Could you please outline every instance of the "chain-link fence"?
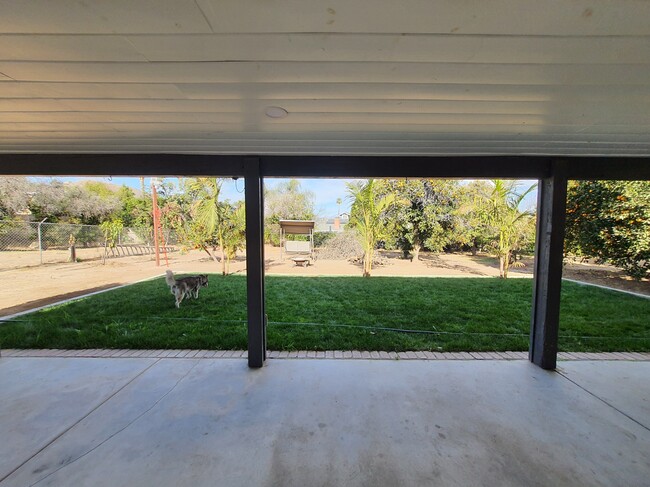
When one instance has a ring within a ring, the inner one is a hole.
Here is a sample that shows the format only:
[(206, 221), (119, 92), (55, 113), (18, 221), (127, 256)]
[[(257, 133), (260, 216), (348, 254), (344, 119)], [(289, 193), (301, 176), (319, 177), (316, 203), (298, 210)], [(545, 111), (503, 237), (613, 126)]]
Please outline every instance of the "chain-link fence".
[[(49, 263), (69, 262), (72, 257), (71, 247), (74, 246), (74, 258), (79, 261), (134, 255), (145, 255), (153, 252), (153, 228), (124, 227), (121, 231), (117, 239), (107, 253), (105, 234), (99, 226), (74, 224), (40, 222), (0, 221), (0, 270), (32, 266)], [(164, 231), (164, 244), (168, 246), (177, 244), (175, 233), (168, 231)]]

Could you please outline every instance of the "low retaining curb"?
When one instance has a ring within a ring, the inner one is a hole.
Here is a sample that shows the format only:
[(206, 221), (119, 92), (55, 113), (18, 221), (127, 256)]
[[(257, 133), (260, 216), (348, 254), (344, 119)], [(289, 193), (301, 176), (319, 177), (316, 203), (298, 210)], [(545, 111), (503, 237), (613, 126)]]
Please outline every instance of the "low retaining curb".
[[(354, 359), (369, 360), (528, 360), (528, 352), (440, 352), (418, 351), (397, 352), (359, 351), (268, 351), (266, 356), (270, 359)], [(247, 358), (247, 351), (241, 350), (150, 350), (115, 349), (65, 350), (54, 349), (6, 349), (1, 351), (1, 357), (66, 357), (89, 358), (224, 358)], [(562, 361), (600, 360), (615, 361), (650, 361), (650, 353), (622, 352), (595, 353), (579, 352), (559, 352), (558, 359)]]

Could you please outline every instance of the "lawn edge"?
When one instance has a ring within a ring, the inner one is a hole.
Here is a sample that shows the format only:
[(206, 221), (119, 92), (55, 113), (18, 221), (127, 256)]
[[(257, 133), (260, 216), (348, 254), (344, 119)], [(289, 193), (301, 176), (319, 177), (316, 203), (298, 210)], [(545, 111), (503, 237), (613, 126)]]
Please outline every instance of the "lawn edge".
[[(268, 360), (298, 359), (331, 360), (422, 360), (426, 361), (463, 360), (519, 361), (528, 360), (528, 352), (445, 352), (411, 351), (400, 352), (335, 350), (331, 351), (267, 351)], [(247, 358), (247, 350), (191, 350), (185, 349), (163, 350), (85, 349), (74, 350), (52, 349), (6, 349), (0, 351), (0, 356), (4, 358), (148, 358), (173, 359), (177, 358), (212, 359)], [(650, 353), (646, 352), (558, 352), (559, 361), (650, 361)]]
[(614, 291), (646, 299), (650, 299), (650, 295), (639, 293), (632, 291), (624, 290), (606, 286), (598, 284), (581, 281), (563, 277), (562, 280), (570, 282), (581, 285), (594, 287), (607, 290)]
[(39, 311), (64, 304), (76, 301), (92, 296), (116, 290), (140, 283), (145, 282), (164, 277), (164, 274), (157, 275), (132, 282), (84, 294), (48, 304), (2, 317), (0, 319), (0, 327), (5, 322), (7, 322), (21, 316)]

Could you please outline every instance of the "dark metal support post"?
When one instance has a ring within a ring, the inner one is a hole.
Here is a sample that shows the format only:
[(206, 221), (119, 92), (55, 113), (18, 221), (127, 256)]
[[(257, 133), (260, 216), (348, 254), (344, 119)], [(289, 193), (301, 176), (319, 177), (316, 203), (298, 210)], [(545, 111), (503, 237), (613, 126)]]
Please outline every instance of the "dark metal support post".
[(247, 158), (244, 163), (245, 177), (246, 233), (247, 289), (248, 331), (248, 365), (252, 368), (262, 367), (266, 358), (266, 323), (264, 293), (263, 203), (263, 189), (259, 158)]
[(550, 177), (540, 180), (538, 191), (536, 248), (535, 258), (532, 316), (529, 355), (529, 360), (544, 369), (550, 370), (555, 369), (557, 357), (563, 251), (566, 215), (567, 177), (567, 168), (565, 162), (557, 161), (552, 164)]

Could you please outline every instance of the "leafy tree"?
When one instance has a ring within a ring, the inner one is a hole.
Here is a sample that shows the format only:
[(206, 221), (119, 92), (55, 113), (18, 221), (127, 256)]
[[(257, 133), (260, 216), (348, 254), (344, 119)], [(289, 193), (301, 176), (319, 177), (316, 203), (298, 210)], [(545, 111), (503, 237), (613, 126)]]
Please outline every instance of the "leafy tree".
[(187, 180), (186, 187), (193, 200), (191, 212), (192, 216), (193, 233), (199, 237), (201, 247), (216, 261), (216, 257), (207, 249), (210, 244), (218, 246), (221, 254), (220, 259), (222, 267), (222, 274), (226, 274), (226, 268), (224, 242), (224, 235), (226, 223), (226, 205), (220, 201), (221, 188), (223, 183), (223, 179), (202, 177)]
[(474, 256), (478, 251), (484, 249), (492, 240), (493, 236), (489, 225), (480, 213), (477, 202), (486, 195), (490, 193), (492, 188), (489, 182), (480, 180), (476, 180), (464, 185), (459, 185), (455, 190), (458, 205), (454, 212), (454, 224), (450, 238), (452, 247), (467, 249), (471, 251)]
[(229, 274), (229, 269), (230, 261), (236, 257), (236, 252), (245, 248), (246, 229), (245, 210), (245, 206), (243, 202), (238, 202), (235, 206), (228, 205), (225, 211), (225, 223), (223, 235), (224, 251), (226, 259), (225, 268), (225, 274)]
[(401, 249), (406, 257), (412, 251), (414, 260), (418, 261), (421, 248), (426, 248), (432, 251), (439, 252), (449, 243), (452, 232), (454, 211), (457, 205), (456, 191), (457, 185), (456, 181), (429, 179), (416, 179), (414, 180), (393, 180), (383, 181), (380, 185), (380, 193), (385, 194), (393, 193), (395, 205), (391, 207), (389, 218), (392, 222), (392, 232), (395, 237), (397, 246)]
[(95, 194), (101, 198), (108, 199), (114, 198), (115, 195), (113, 189), (107, 184), (103, 182), (99, 181), (89, 181), (83, 181), (81, 184), (82, 187), (89, 192)]
[(567, 220), (565, 250), (578, 255), (596, 258), (622, 268), (627, 274), (637, 279), (647, 276), (650, 271), (650, 181), (573, 181), (569, 184), (567, 200)]
[(229, 262), (244, 245), (245, 241), (245, 208), (242, 202), (232, 205), (227, 201), (220, 201), (223, 179), (211, 178), (196, 178), (184, 180), (184, 192), (169, 197), (162, 211), (164, 221), (175, 230), (180, 240), (194, 248), (201, 248), (216, 262), (215, 249), (219, 248), (222, 274), (226, 275), (229, 271)]
[(275, 245), (279, 245), (279, 221), (283, 219), (294, 220), (309, 220), (313, 219), (315, 215), (314, 204), (314, 196), (312, 192), (302, 190), (298, 180), (292, 179), (272, 189), (265, 190), (264, 200), (265, 212), (265, 240)]
[(35, 183), (34, 188), (34, 193), (28, 204), (34, 219), (39, 220), (47, 217), (50, 222), (60, 222), (96, 225), (108, 218), (119, 206), (119, 200), (115, 197), (102, 197), (95, 193), (88, 190), (82, 185), (66, 184), (56, 179), (48, 183)]
[(350, 217), (350, 225), (357, 230), (364, 251), (363, 264), (363, 277), (369, 277), (371, 272), (375, 249), (378, 241), (386, 235), (386, 213), (395, 200), (394, 194), (390, 193), (382, 195), (378, 192), (378, 186), (376, 180), (370, 179), (365, 182), (348, 183), (347, 187), (349, 195), (353, 200)]
[[(212, 178), (197, 178), (184, 180), (183, 185), (183, 191), (169, 196), (162, 210), (162, 217), (166, 225), (175, 230), (181, 242), (193, 248), (203, 249), (215, 262), (221, 262), (222, 274), (226, 275), (229, 271), (229, 263), (236, 256), (236, 252), (244, 248), (245, 242), (245, 207), (242, 201), (233, 205), (220, 199), (223, 180)], [(219, 261), (213, 252), (219, 247), (221, 255)]]
[(494, 236), (494, 245), (499, 262), (500, 277), (507, 278), (512, 256), (512, 252), (521, 246), (526, 237), (527, 231), (530, 227), (530, 220), (533, 216), (532, 211), (520, 211), (520, 205), (525, 197), (537, 187), (536, 183), (521, 193), (518, 192), (518, 186), (516, 181), (504, 180), (492, 180), (491, 188), (488, 193), (477, 199), (476, 204), (478, 214), (490, 228)]
[(137, 198), (133, 190), (126, 186), (121, 186), (115, 194), (119, 201), (119, 206), (112, 215), (113, 218), (118, 218), (123, 221), (124, 225), (127, 227), (152, 228), (153, 224), (152, 215), (152, 202), (150, 198)]
[(264, 198), (265, 212), (266, 216), (277, 216), (282, 219), (287, 219), (304, 220), (313, 218), (315, 214), (314, 207), (314, 196), (312, 192), (302, 190), (299, 180), (293, 179), (278, 185), (276, 188), (266, 190)]
[(0, 219), (12, 219), (19, 213), (28, 209), (30, 198), (34, 191), (34, 186), (27, 178), (21, 177), (0, 177)]
[(117, 243), (124, 226), (121, 220), (117, 219), (104, 221), (100, 225), (100, 229), (101, 229), (107, 246), (113, 248)]

